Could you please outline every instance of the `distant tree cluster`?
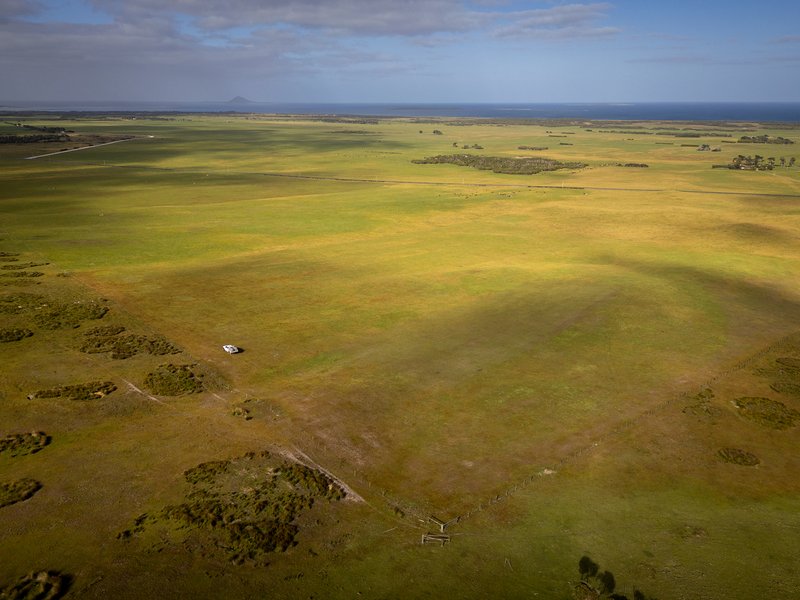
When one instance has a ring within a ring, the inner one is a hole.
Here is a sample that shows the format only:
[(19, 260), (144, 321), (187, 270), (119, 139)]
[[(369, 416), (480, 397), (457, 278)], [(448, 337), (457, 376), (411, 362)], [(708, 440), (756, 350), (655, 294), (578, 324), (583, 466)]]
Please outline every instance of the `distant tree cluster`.
[(739, 138), (739, 143), (752, 143), (775, 144), (794, 144), (794, 141), (780, 136), (774, 137), (764, 134), (766, 135), (752, 136), (743, 136)]
[(518, 149), (520, 150), (541, 151), (549, 149), (547, 148), (549, 147), (544, 147), (526, 146), (522, 145), (524, 146), (518, 146)]
[(435, 135), (443, 135), (443, 132), (437, 129), (436, 129), (431, 132)]
[(542, 157), (535, 157), (517, 158), (484, 156), (469, 154), (454, 154), (452, 155), (440, 155), (410, 161), (416, 164), (452, 164), (460, 166), (467, 166), (483, 170), (490, 170), (496, 173), (513, 174), (533, 174), (541, 172), (568, 168), (572, 169), (586, 167), (584, 163), (563, 162)]
[(697, 147), (697, 151), (703, 151), (720, 152), (722, 148), (718, 147), (712, 147), (708, 144), (702, 144)]
[(777, 159), (771, 156), (765, 159), (762, 155), (748, 156), (740, 154), (732, 159), (731, 163), (724, 165), (713, 165), (713, 168), (725, 168), (735, 170), (743, 170), (770, 171), (775, 169), (777, 165), (784, 168), (789, 168), (794, 166), (796, 162), (795, 157), (791, 157), (787, 160), (784, 156)]
[(26, 124), (19, 122), (14, 123), (14, 122), (5, 121), (6, 124), (25, 129), (48, 133), (58, 134), (63, 133), (67, 131), (64, 127), (57, 127), (37, 126)]
[(9, 135), (0, 135), (0, 144), (19, 144), (43, 142), (61, 142), (66, 141), (69, 139), (67, 135), (42, 134), (20, 135), (11, 134)]

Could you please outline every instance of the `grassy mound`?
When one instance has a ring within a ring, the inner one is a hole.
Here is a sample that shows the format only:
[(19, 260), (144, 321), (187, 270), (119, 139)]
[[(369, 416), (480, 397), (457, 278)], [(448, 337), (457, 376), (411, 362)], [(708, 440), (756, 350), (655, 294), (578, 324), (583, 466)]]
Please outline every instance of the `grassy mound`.
[(0, 343), (19, 341), (25, 338), (33, 335), (33, 332), (27, 329), (10, 328), (6, 329), (0, 329)]
[(194, 372), (195, 365), (186, 365), (162, 364), (157, 370), (147, 375), (145, 385), (151, 393), (158, 395), (175, 396), (199, 392), (203, 390), (202, 375)]
[(96, 301), (90, 301), (86, 302), (76, 302), (68, 304), (60, 304), (36, 314), (34, 318), (35, 323), (43, 329), (52, 330), (70, 328), (78, 328), (83, 321), (100, 319), (107, 313), (109, 309)]
[(171, 522), (193, 534), (200, 533), (208, 536), (212, 548), (224, 552), (231, 561), (238, 564), (247, 561), (262, 562), (267, 554), (294, 546), (300, 529), (295, 521), (302, 512), (311, 508), (316, 500), (335, 501), (344, 498), (344, 491), (325, 474), (303, 465), (285, 462), (266, 451), (259, 453), (248, 453), (232, 460), (206, 462), (186, 471), (184, 475), (192, 490), (181, 504), (168, 506), (155, 515), (142, 515), (135, 520), (133, 528), (120, 533), (119, 538), (124, 539), (160, 523)]
[(760, 464), (760, 459), (755, 455), (749, 452), (736, 448), (723, 448), (718, 451), (718, 456), (724, 461), (733, 464), (744, 466), (755, 466)]
[(37, 453), (51, 442), (51, 438), (43, 432), (32, 432), (23, 434), (10, 434), (0, 439), (0, 454), (7, 453), (13, 457)]
[(586, 167), (584, 163), (569, 163), (541, 157), (533, 157), (517, 158), (484, 156), (467, 154), (455, 154), (451, 155), (440, 155), (411, 161), (416, 164), (452, 164), (460, 166), (466, 166), (482, 170), (490, 170), (496, 173), (509, 174), (533, 174), (546, 171), (552, 171), (560, 169), (576, 169)]
[(35, 392), (28, 397), (32, 399), (51, 398), (63, 398), (78, 401), (84, 401), (100, 399), (115, 391), (117, 387), (114, 383), (106, 381), (107, 382), (91, 382), (83, 384), (60, 386)]
[(794, 426), (796, 421), (800, 420), (800, 412), (786, 406), (781, 402), (762, 397), (742, 397), (734, 400), (735, 406), (739, 409), (739, 413), (743, 418), (774, 429), (786, 429)]
[(0, 590), (0, 599), (5, 600), (56, 600), (62, 597), (68, 590), (71, 581), (71, 577), (55, 572), (47, 571), (41, 571), (23, 576), (15, 583), (5, 588)]
[(41, 483), (33, 479), (28, 478), (24, 478), (8, 483), (0, 484), (0, 508), (24, 501), (30, 498), (42, 487)]

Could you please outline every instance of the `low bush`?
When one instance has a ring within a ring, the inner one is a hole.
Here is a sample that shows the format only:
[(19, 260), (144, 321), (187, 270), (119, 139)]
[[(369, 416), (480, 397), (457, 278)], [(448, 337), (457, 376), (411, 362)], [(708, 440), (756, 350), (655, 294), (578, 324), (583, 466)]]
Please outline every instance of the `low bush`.
[(781, 402), (762, 397), (742, 397), (734, 400), (734, 404), (738, 408), (740, 416), (746, 419), (767, 427), (775, 429), (786, 429), (794, 426), (796, 421), (800, 419), (800, 412), (788, 407)]
[(0, 599), (5, 600), (58, 600), (68, 591), (72, 580), (70, 576), (52, 571), (42, 571), (27, 574), (11, 585), (0, 590)]
[(34, 479), (24, 478), (8, 483), (0, 484), (0, 508), (24, 501), (28, 499), (41, 489), (42, 484)]
[(733, 464), (744, 466), (755, 466), (761, 463), (759, 458), (755, 455), (749, 452), (736, 448), (723, 448), (718, 451), (718, 456), (724, 461)]
[(52, 330), (71, 328), (78, 328), (83, 321), (101, 319), (109, 310), (107, 307), (96, 301), (89, 301), (87, 302), (76, 302), (64, 304), (58, 304), (50, 308), (37, 313), (34, 317), (34, 323), (43, 329)]
[(28, 329), (8, 328), (9, 329), (0, 329), (0, 343), (19, 341), (25, 338), (34, 335), (32, 331)]
[(40, 431), (21, 434), (10, 434), (0, 439), (0, 454), (6, 454), (12, 457), (20, 456), (37, 453), (50, 443), (51, 437)]
[(147, 375), (144, 383), (150, 392), (157, 395), (172, 396), (177, 396), (199, 392), (203, 390), (202, 375), (197, 373), (193, 370), (196, 365), (186, 364), (182, 365), (162, 364), (156, 370)]
[(86, 401), (100, 399), (110, 394), (118, 388), (113, 382), (102, 382), (96, 381), (82, 384), (61, 386), (38, 391), (28, 396), (32, 399), (61, 398), (78, 401)]

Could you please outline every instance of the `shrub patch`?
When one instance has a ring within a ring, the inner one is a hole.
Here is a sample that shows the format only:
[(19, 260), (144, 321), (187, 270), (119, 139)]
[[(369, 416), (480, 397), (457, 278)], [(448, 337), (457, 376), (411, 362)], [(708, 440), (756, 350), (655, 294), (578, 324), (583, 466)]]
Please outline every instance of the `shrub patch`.
[(196, 365), (188, 364), (181, 365), (167, 364), (162, 364), (153, 372), (147, 375), (144, 383), (150, 392), (157, 395), (176, 396), (199, 392), (203, 390), (202, 374), (195, 373), (193, 369)]
[(794, 426), (796, 421), (800, 419), (800, 412), (786, 406), (781, 402), (762, 397), (742, 397), (734, 400), (734, 405), (739, 409), (739, 413), (743, 418), (774, 429), (786, 429)]
[(9, 314), (19, 314), (27, 311), (32, 310), (45, 304), (47, 300), (42, 295), (24, 292), (14, 294), (7, 294), (0, 297), (0, 313)]
[(7, 328), (9, 329), (0, 329), (0, 343), (19, 341), (25, 338), (33, 335), (33, 332), (27, 329)]
[(795, 397), (800, 399), (800, 383), (789, 382), (785, 381), (778, 381), (770, 385), (771, 389), (779, 393)]
[(72, 578), (57, 572), (47, 571), (41, 571), (23, 576), (15, 583), (0, 590), (0, 599), (5, 600), (58, 600), (68, 591)]
[(689, 414), (703, 418), (713, 418), (719, 416), (722, 412), (720, 408), (711, 405), (711, 401), (715, 395), (711, 388), (706, 388), (690, 399), (696, 402), (687, 406), (683, 409), (684, 414)]
[(255, 562), (262, 565), (270, 552), (286, 550), (296, 544), (296, 537), (300, 529), (295, 519), (304, 511), (309, 510), (317, 500), (335, 501), (344, 498), (344, 491), (325, 474), (306, 466), (290, 463), (266, 451), (258, 453), (251, 452), (231, 460), (206, 462), (186, 471), (184, 475), (192, 489), (181, 504), (167, 506), (153, 516), (146, 513), (134, 519), (133, 526), (117, 535), (119, 539), (127, 539), (153, 526), (175, 524), (189, 535), (193, 533), (204, 533), (209, 539), (208, 545), (215, 552), (223, 552), (232, 563)]
[(760, 464), (760, 459), (755, 455), (749, 452), (736, 448), (723, 448), (718, 451), (718, 456), (724, 461), (733, 464), (744, 466), (755, 466)]
[(153, 355), (179, 354), (180, 350), (161, 336), (150, 337), (145, 335), (131, 334), (120, 335), (126, 328), (119, 326), (106, 326), (91, 329), (86, 334), (85, 342), (81, 345), (80, 350), (86, 353), (110, 353), (111, 359), (125, 359), (140, 353), (147, 353)]
[(50, 443), (51, 438), (43, 432), (31, 432), (22, 434), (10, 434), (0, 439), (0, 454), (7, 453), (12, 457), (22, 456), (38, 452)]
[(41, 312), (37, 313), (34, 317), (34, 322), (43, 329), (52, 330), (70, 328), (78, 328), (82, 321), (102, 319), (109, 309), (97, 301), (93, 301), (83, 302), (77, 301), (69, 304), (59, 304)]
[(35, 263), (31, 262), (25, 263), (20, 263), (16, 264), (16, 258), (15, 260), (15, 264), (10, 264), (0, 265), (0, 270), (9, 270), (7, 271), (16, 270), (20, 270), (34, 268), (40, 266), (45, 266), (49, 263)]
[(29, 396), (29, 399), (54, 398), (63, 398), (78, 401), (86, 401), (99, 399), (108, 395), (118, 388), (113, 382), (105, 381), (107, 382), (92, 382), (74, 385), (60, 386), (35, 392)]
[(0, 484), (0, 508), (24, 501), (30, 498), (42, 487), (41, 483), (33, 479), (28, 478), (24, 478), (8, 483)]
[(13, 272), (0, 273), (0, 277), (13, 278), (34, 278), (43, 276), (45, 274), (43, 272), (33, 271), (11, 271)]

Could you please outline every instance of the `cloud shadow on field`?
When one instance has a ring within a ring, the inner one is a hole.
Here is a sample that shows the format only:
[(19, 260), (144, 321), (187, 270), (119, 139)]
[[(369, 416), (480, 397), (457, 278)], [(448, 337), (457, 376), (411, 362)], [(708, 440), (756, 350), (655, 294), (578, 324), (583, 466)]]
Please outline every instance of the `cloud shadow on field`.
[(785, 291), (766, 282), (756, 282), (686, 265), (659, 263), (639, 261), (630, 258), (608, 257), (605, 262), (630, 270), (645, 276), (654, 276), (670, 280), (677, 285), (684, 281), (693, 285), (698, 285), (714, 294), (718, 300), (735, 305), (756, 313), (766, 313), (781, 320), (800, 323), (800, 299), (789, 294)]

